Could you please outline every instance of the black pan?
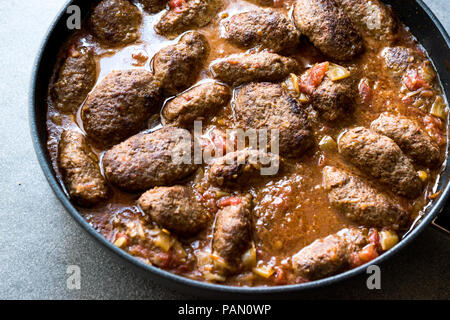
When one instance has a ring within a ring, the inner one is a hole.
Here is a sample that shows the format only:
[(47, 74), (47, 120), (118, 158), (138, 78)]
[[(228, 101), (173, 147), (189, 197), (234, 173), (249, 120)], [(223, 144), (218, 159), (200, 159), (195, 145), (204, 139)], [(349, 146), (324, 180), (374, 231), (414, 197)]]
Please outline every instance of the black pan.
[[(298, 292), (333, 284), (347, 279), (363, 272), (367, 266), (362, 266), (329, 278), (302, 284), (273, 287), (235, 287), (205, 283), (178, 276), (141, 262), (108, 241), (92, 228), (83, 218), (67, 197), (57, 179), (51, 164), (50, 157), (47, 150), (46, 105), (47, 88), (59, 50), (70, 34), (70, 30), (66, 26), (67, 13), (66, 8), (72, 4), (77, 5), (82, 9), (82, 13), (87, 13), (91, 5), (89, 1), (76, 0), (68, 1), (64, 9), (60, 12), (51, 26), (44, 40), (36, 61), (32, 77), (30, 104), (29, 114), (32, 137), (36, 153), (44, 174), (56, 195), (71, 215), (87, 233), (91, 235), (101, 246), (107, 249), (114, 255), (144, 273), (149, 277), (172, 288), (193, 294), (217, 296), (231, 295), (235, 296), (250, 295), (266, 296)], [(445, 30), (427, 6), (420, 0), (384, 0), (391, 5), (401, 21), (409, 27), (412, 33), (426, 49), (430, 56), (440, 77), (446, 97), (450, 97), (450, 39)], [(450, 174), (450, 168), (447, 161), (439, 182), (438, 190), (442, 191), (440, 197), (432, 202), (422, 219), (410, 233), (396, 246), (370, 263), (378, 265), (387, 260), (408, 245), (430, 224), (437, 226), (442, 230), (450, 230), (449, 215), (444, 209), (450, 194), (450, 187), (448, 183)], [(439, 221), (443, 221), (441, 225), (437, 225)], [(440, 213), (442, 217), (437, 218)]]

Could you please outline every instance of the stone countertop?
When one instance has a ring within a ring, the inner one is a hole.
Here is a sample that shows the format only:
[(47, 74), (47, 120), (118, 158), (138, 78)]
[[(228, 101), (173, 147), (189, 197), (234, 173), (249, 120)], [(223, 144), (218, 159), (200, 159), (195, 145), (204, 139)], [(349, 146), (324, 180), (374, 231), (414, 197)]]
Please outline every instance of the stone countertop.
[[(52, 192), (39, 166), (31, 142), (28, 123), (28, 91), (33, 62), (44, 35), (53, 18), (64, 4), (65, 0), (12, 0), (4, 1), (0, 7), (0, 38), (3, 44), (0, 48), (1, 67), (0, 78), (1, 106), (0, 129), (0, 195), (0, 299), (178, 299), (195, 297), (171, 291), (154, 283), (149, 279), (119, 264), (106, 251), (101, 249), (72, 219)], [(411, 245), (381, 267), (382, 290), (368, 290), (366, 286), (366, 276), (360, 276), (333, 286), (301, 295), (302, 298), (392, 299), (401, 298), (450, 299), (450, 239), (429, 227)], [(450, 31), (450, 12), (447, 0), (424, 0), (443, 23), (446, 29)], [(67, 276), (66, 272), (68, 265), (78, 265), (81, 269), (81, 290), (69, 290), (66, 285)]]

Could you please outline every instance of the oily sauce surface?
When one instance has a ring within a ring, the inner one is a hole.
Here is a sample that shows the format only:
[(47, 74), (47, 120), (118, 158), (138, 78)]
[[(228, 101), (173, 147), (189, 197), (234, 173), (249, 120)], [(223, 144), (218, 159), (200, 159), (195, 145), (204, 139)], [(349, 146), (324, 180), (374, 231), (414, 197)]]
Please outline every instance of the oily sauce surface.
[[(248, 192), (253, 195), (254, 201), (255, 230), (254, 241), (258, 266), (272, 266), (276, 271), (273, 276), (267, 278), (256, 275), (250, 271), (222, 279), (204, 276), (208, 262), (204, 258), (210, 251), (214, 219), (208, 228), (192, 239), (177, 239), (168, 233), (171, 249), (153, 251), (146, 244), (146, 238), (164, 240), (165, 235), (145, 217), (135, 204), (140, 194), (126, 193), (116, 189), (109, 201), (90, 209), (78, 208), (86, 220), (108, 240), (114, 242), (124, 229), (135, 230), (137, 236), (144, 234), (139, 241), (123, 248), (138, 258), (168, 270), (194, 279), (212, 281), (233, 285), (276, 285), (297, 282), (290, 268), (290, 256), (315, 240), (353, 225), (329, 205), (326, 191), (322, 187), (322, 168), (326, 165), (337, 165), (357, 173), (356, 169), (348, 165), (337, 152), (322, 152), (316, 144), (312, 149), (300, 159), (284, 159), (286, 165), (284, 170), (274, 177), (258, 177), (239, 187), (234, 193)], [(312, 123), (316, 142), (326, 135), (337, 139), (343, 128), (357, 126), (367, 126), (383, 112), (389, 111), (416, 119), (429, 134), (445, 149), (447, 138), (446, 123), (428, 114), (432, 104), (441, 91), (438, 79), (434, 80), (433, 88), (423, 95), (405, 96), (401, 83), (383, 72), (383, 60), (380, 56), (384, 43), (367, 40), (366, 51), (349, 63), (342, 63), (357, 79), (364, 79), (372, 89), (370, 103), (365, 103), (359, 99), (352, 117), (332, 126), (316, 121)], [(176, 43), (179, 39), (169, 40), (155, 33), (153, 27), (163, 12), (152, 15), (143, 12), (144, 20), (139, 41), (123, 48), (113, 49), (101, 47), (86, 30), (82, 30), (69, 39), (66, 46), (61, 51), (62, 59), (71, 46), (78, 44), (92, 48), (96, 54), (99, 73), (97, 83), (113, 70), (136, 68), (152, 69), (152, 58), (157, 51), (170, 44)], [(207, 37), (211, 50), (198, 81), (212, 77), (208, 67), (213, 60), (243, 51), (220, 38), (219, 23), (225, 12), (228, 16), (260, 7), (242, 0), (227, 0), (213, 23), (197, 30)], [(47, 124), (49, 136), (48, 147), (55, 170), (59, 172), (57, 164), (57, 146), (61, 132), (65, 129), (75, 127), (83, 128), (79, 111), (75, 114), (62, 114), (55, 108), (49, 94)], [(183, 183), (193, 186), (197, 197), (208, 209), (212, 218), (220, 205), (220, 197), (228, 197), (209, 184), (206, 178), (208, 167), (204, 166)], [(430, 178), (422, 196), (414, 201), (408, 201), (392, 194), (388, 194), (414, 217), (418, 217), (433, 193), (440, 169), (430, 171)], [(305, 70), (318, 62), (328, 61), (306, 39), (302, 39), (301, 46), (289, 55), (295, 58)], [(233, 107), (232, 102), (204, 125), (204, 137), (211, 139), (215, 129), (225, 130), (233, 128)], [(395, 44), (410, 48), (424, 57), (425, 53), (405, 27), (400, 26)], [(289, 16), (293, 0), (285, 0), (275, 10)], [(159, 117), (150, 118), (149, 129), (161, 126)], [(105, 150), (99, 150), (92, 144), (93, 151), (101, 158)]]

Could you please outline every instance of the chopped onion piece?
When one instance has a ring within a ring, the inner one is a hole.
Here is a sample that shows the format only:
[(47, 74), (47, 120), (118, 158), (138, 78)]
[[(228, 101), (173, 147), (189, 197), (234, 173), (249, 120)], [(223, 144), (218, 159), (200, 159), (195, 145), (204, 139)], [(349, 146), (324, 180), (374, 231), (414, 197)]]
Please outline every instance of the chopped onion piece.
[(252, 269), (253, 273), (254, 273), (266, 279), (270, 277), (274, 272), (273, 268), (270, 266), (259, 266), (261, 267), (256, 267)]
[(244, 266), (251, 268), (256, 265), (256, 251), (254, 246), (253, 246), (243, 254), (242, 259)]
[(332, 137), (326, 135), (320, 140), (319, 145), (320, 150), (325, 151), (330, 151), (335, 150), (337, 146), (336, 143)]
[(423, 171), (424, 170), (419, 170), (417, 173), (422, 182), (426, 182), (428, 180), (428, 176), (427, 172)]
[(158, 247), (165, 251), (165, 252), (169, 251), (172, 245), (172, 240), (171, 242), (170, 236), (163, 232), (161, 232), (154, 240), (154, 244)]
[(447, 116), (446, 104), (442, 96), (438, 96), (432, 106), (430, 113), (431, 114), (444, 120), (448, 117)]
[(326, 73), (326, 74), (332, 81), (336, 81), (344, 79), (349, 77), (351, 74), (349, 70), (341, 66), (336, 64), (330, 63), (329, 66), (328, 70)]
[(380, 243), (382, 250), (386, 251), (387, 250), (391, 249), (393, 247), (399, 242), (399, 238), (395, 231), (388, 230), (384, 230), (379, 233), (380, 237)]

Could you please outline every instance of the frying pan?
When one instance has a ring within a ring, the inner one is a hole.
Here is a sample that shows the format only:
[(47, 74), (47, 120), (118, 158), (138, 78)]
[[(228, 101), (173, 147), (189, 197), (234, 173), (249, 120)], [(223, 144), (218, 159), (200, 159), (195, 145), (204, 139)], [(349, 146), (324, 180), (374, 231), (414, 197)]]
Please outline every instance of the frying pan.
[[(115, 246), (104, 238), (87, 223), (69, 200), (63, 190), (55, 175), (47, 148), (46, 107), (46, 99), (48, 83), (60, 48), (71, 33), (66, 26), (67, 15), (66, 10), (69, 5), (78, 5), (84, 15), (88, 12), (91, 5), (90, 1), (76, 0), (67, 2), (50, 27), (38, 54), (32, 76), (29, 116), (32, 138), (39, 162), (48, 181), (56, 195), (76, 222), (104, 248), (108, 250), (120, 260), (142, 272), (154, 280), (172, 288), (192, 294), (212, 296), (269, 296), (273, 297), (281, 294), (294, 293), (337, 283), (361, 273), (366, 270), (367, 264), (328, 278), (307, 283), (273, 287), (236, 287), (205, 283), (181, 277), (139, 261), (129, 254)], [(384, 0), (391, 5), (399, 18), (410, 30), (427, 51), (439, 75), (446, 98), (450, 96), (450, 39), (444, 28), (426, 5), (420, 0)], [(422, 218), (397, 246), (370, 262), (378, 265), (387, 260), (412, 242), (425, 228), (431, 224), (443, 231), (448, 233), (450, 229), (449, 214), (444, 208), (450, 196), (450, 185), (448, 184), (450, 171), (447, 160), (437, 187), (442, 193), (427, 208)]]

